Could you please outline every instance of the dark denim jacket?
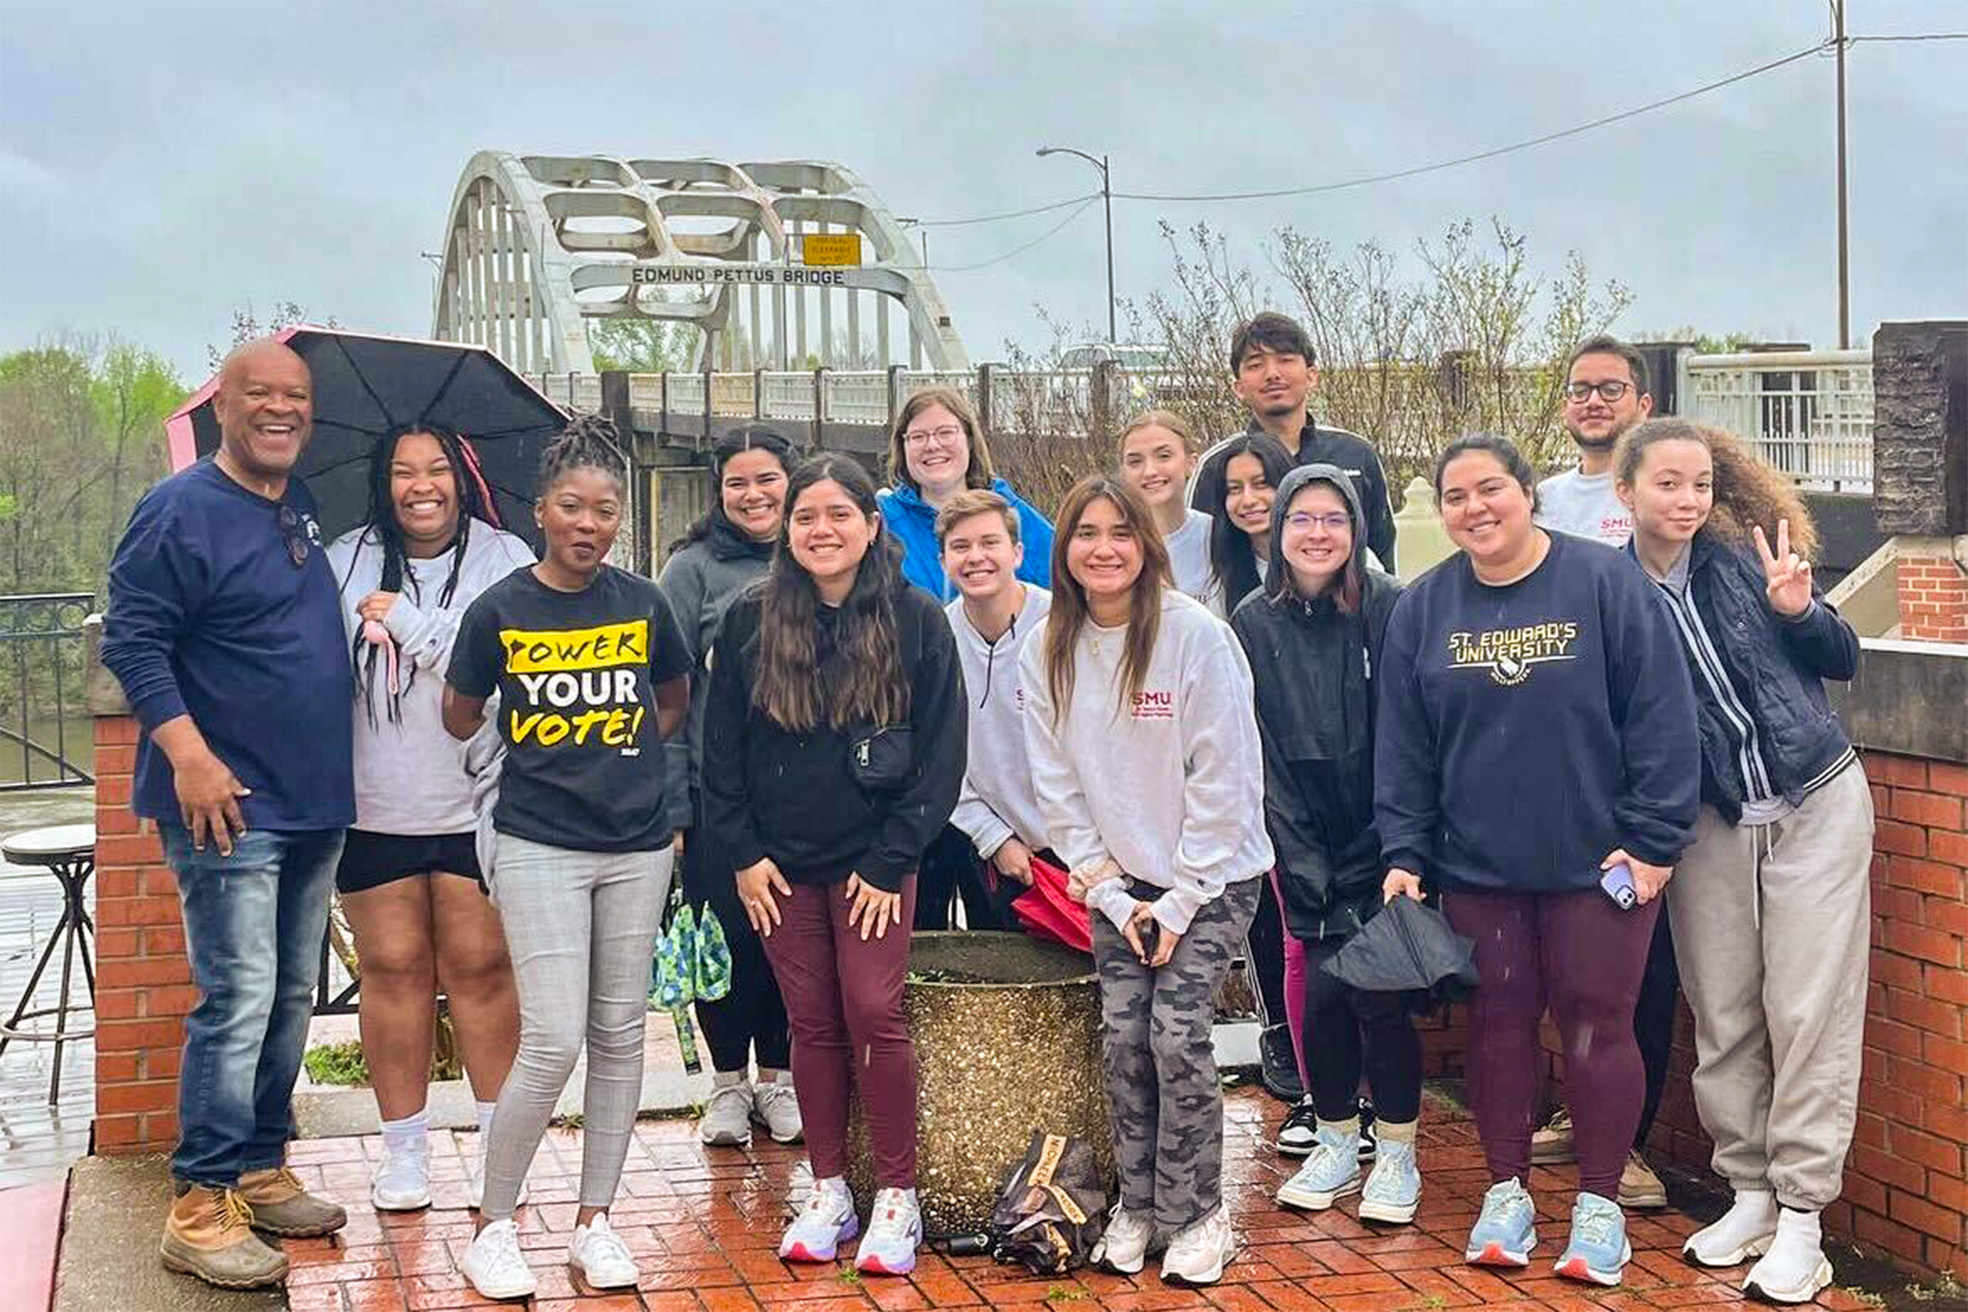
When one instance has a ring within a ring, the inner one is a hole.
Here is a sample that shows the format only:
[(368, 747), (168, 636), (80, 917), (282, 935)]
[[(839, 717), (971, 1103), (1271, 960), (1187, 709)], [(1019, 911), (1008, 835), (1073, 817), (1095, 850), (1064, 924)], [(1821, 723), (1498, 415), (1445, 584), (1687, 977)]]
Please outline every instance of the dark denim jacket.
[[(1849, 680), (1856, 671), (1860, 644), (1850, 625), (1818, 594), (1806, 614), (1793, 620), (1776, 614), (1768, 603), (1763, 569), (1751, 550), (1734, 547), (1705, 530), (1694, 539), (1688, 579), (1697, 609), (1732, 682), (1758, 726), (1760, 748), (1774, 787), (1793, 804), (1801, 800), (1804, 785), (1814, 780), (1850, 749), (1850, 742), (1831, 707), (1822, 684), (1825, 679)], [(1732, 824), (1740, 818), (1743, 787), (1712, 699), (1690, 658), (1700, 712), (1703, 765), (1702, 798)]]

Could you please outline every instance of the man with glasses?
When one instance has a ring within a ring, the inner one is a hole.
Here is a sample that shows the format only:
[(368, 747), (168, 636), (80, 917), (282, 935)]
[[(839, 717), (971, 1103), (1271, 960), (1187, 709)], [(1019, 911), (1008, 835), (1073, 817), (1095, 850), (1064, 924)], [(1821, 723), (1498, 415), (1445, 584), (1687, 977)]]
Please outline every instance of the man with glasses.
[(342, 1207), (308, 1194), (285, 1164), (292, 1092), (306, 1042), (323, 933), (344, 829), (353, 821), (351, 673), (335, 580), (326, 560), (312, 496), (290, 473), (311, 436), (311, 380), (307, 364), (283, 343), (261, 340), (237, 348), (222, 365), (213, 403), (222, 433), (218, 452), (157, 484), (140, 500), (111, 564), (103, 662), (119, 679), (141, 727), (132, 796), (132, 810), (156, 823), (179, 890), (189, 961), (201, 998), (188, 1018), (179, 1079), (180, 1140), (172, 1160), (175, 1195), (160, 1248), (165, 1266), (229, 1289), (276, 1283), (286, 1276), (289, 1259), (254, 1233), (320, 1237), (346, 1223)]
[(1615, 547), (1624, 546), (1632, 531), (1631, 515), (1614, 492), (1612, 465), (1614, 447), (1621, 435), (1647, 417), (1653, 408), (1645, 360), (1635, 348), (1610, 336), (1600, 334), (1583, 342), (1568, 362), (1562, 421), (1581, 453), (1575, 468), (1542, 480), (1537, 489), (1537, 523), (1543, 527), (1598, 540)]

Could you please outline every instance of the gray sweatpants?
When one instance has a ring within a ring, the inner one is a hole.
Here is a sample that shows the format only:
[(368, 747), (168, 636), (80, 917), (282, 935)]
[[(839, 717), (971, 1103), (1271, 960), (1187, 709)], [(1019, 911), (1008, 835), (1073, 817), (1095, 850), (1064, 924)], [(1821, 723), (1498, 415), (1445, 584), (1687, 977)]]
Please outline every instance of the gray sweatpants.
[(587, 1055), (580, 1206), (607, 1208), (614, 1199), (640, 1099), (644, 1064), (644, 1033), (651, 960), (671, 877), (673, 850), (623, 853), (594, 853), (551, 847), (500, 833), (491, 891), (501, 913), (518, 989), (522, 1028), (516, 1060), (500, 1094), (485, 1155), (484, 1217), (495, 1220), (508, 1217), (558, 1099), (576, 1065), (585, 1038)]
[(1678, 966), (1695, 1021), (1697, 1057), (1693, 1089), (1700, 1121), (1714, 1143), (1713, 1168), (1736, 1190), (1772, 1190), (1783, 1205), (1815, 1211), (1836, 1199), (1855, 1124), (1861, 1064), (1870, 936), (1869, 885), (1874, 813), (1866, 776), (1856, 760), (1773, 825), (1730, 827), (1707, 805), (1700, 810), (1693, 844), (1683, 855), (1666, 893)]
[(1215, 991), (1231, 961), (1239, 952), (1265, 880), (1256, 877), (1235, 882), (1197, 913), (1166, 966), (1153, 970), (1142, 963), (1104, 914), (1091, 915), (1093, 950), (1099, 977), (1104, 1030), (1104, 1062), (1122, 1203), (1131, 1212), (1151, 1212), (1163, 1233), (1185, 1227), (1214, 1211), (1221, 1201), (1222, 1105), (1212, 1038)]

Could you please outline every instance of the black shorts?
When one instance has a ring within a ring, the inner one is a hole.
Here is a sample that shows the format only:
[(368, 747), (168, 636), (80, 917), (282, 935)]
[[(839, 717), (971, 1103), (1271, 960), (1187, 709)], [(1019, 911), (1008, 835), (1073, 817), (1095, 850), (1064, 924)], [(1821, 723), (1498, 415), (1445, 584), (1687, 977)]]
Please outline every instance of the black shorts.
[(414, 875), (440, 872), (471, 878), (484, 888), (473, 833), (420, 836), (395, 835), (349, 828), (336, 874), (336, 890), (343, 894), (363, 892)]

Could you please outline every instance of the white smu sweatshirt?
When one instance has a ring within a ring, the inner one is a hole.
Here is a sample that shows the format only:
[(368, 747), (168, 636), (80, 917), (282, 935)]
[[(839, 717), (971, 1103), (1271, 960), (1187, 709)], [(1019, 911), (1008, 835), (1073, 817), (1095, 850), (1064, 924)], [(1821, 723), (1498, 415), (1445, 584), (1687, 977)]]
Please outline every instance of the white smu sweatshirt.
[[(410, 575), (383, 623), (399, 646), (399, 681), (410, 684), (401, 697), (401, 721), (389, 719), (386, 657), (379, 656), (372, 693), (376, 722), (373, 727), (359, 691), (355, 699), (353, 755), (357, 829), (399, 835), (436, 835), (472, 832), (476, 826), (471, 780), (465, 769), (466, 744), (453, 739), (442, 725), (441, 703), (446, 671), (462, 615), (481, 592), (516, 569), (534, 565), (536, 557), (523, 539), (474, 519), (456, 587), (447, 607), (437, 606), (452, 564), (451, 554), (405, 563)], [(381, 585), (382, 551), (379, 541), (364, 528), (340, 536), (326, 552), (342, 596), (346, 632), (352, 640), (361, 624), (355, 608)]]
[[(1155, 919), (1174, 934), (1186, 933), (1195, 914), (1233, 882), (1258, 877), (1275, 861), (1263, 817), (1263, 771), (1251, 672), (1235, 635), (1200, 603), (1170, 588), (1163, 593), (1160, 627), (1142, 690), (1125, 709), (1116, 705), (1126, 630), (1085, 624), (1076, 644), (1073, 695), (1056, 725), (1044, 668), (1044, 638), (1036, 635), (1023, 651), (1027, 742), (1032, 774), (1051, 846), (1075, 870), (1112, 858), (1129, 877), (1169, 890), (1153, 903)], [(1095, 886), (1087, 900), (1118, 926), (1125, 923), (1133, 904), (1120, 879)]]
[(1024, 731), (1026, 695), (1021, 653), (1043, 626), (1050, 607), (1051, 593), (1026, 583), (1024, 603), (1011, 628), (992, 645), (977, 631), (966, 614), (961, 596), (946, 608), (962, 667), (969, 719), (967, 769), (951, 822), (970, 837), (979, 854), (988, 860), (1007, 839), (1015, 836), (1035, 850), (1049, 845), (1030, 770)]

